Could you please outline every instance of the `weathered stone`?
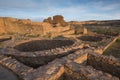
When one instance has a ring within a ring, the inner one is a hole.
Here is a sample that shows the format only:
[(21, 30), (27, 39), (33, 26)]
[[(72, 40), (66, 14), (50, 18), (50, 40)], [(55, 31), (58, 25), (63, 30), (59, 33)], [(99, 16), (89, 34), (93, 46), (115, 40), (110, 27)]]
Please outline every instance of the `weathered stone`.
[(110, 76), (105, 76), (104, 72), (97, 70), (90, 66), (83, 66), (72, 62), (72, 63), (67, 64), (65, 68), (65, 73), (63, 75), (62, 79), (65, 80), (119, 80), (119, 78), (112, 76), (110, 74), (106, 73), (107, 74)]
[(120, 77), (119, 74), (120, 76), (120, 66), (116, 64), (113, 63), (120, 63), (120, 61), (116, 59), (112, 58), (114, 59), (109, 58), (109, 57), (97, 54), (88, 54), (88, 57), (87, 64), (92, 66), (99, 70), (101, 70), (109, 73), (118, 77)]
[(43, 22), (53, 23), (52, 22), (52, 18), (50, 17), (49, 16), (46, 20), (45, 18)]
[(55, 27), (59, 26), (63, 26), (63, 27), (68, 25), (67, 22), (64, 21), (64, 17), (60, 15), (55, 15), (57, 16), (53, 16), (53, 20), (52, 21), (51, 17), (49, 17), (43, 21), (46, 22), (47, 22), (51, 24)]
[[(30, 52), (22, 52), (14, 50), (15, 49), (7, 48), (2, 50), (1, 48), (0, 53), (0, 64), (4, 65), (5, 66), (9, 69), (11, 70), (21, 78), (24, 80), (119, 80), (120, 69), (119, 68), (120, 64), (119, 59), (117, 59), (111, 56), (112, 57), (109, 57), (94, 53), (94, 50), (98, 48), (103, 48), (101, 47), (97, 47), (93, 49), (91, 49), (91, 46), (83, 43), (76, 42), (75, 44), (69, 46), (65, 46), (57, 48), (40, 51)], [(34, 65), (35, 64), (45, 64), (40, 66), (39, 66), (36, 68), (29, 67), (24, 64), (28, 64), (29, 62)], [(84, 48), (84, 46), (88, 46), (88, 48)], [(21, 62), (20, 59), (24, 61), (24, 63)], [(52, 46), (54, 43), (50, 45)], [(61, 78), (63, 79), (58, 79)], [(52, 61), (51, 59), (52, 57)], [(60, 56), (61, 55), (63, 56)], [(47, 61), (48, 60), (50, 61)]]

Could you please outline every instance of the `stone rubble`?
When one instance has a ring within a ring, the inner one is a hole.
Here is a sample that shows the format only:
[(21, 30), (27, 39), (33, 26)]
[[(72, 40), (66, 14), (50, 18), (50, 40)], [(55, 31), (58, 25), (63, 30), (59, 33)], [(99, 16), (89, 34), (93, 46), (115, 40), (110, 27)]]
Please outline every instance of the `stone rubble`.
[[(24, 80), (120, 80), (120, 59), (119, 59), (112, 57), (105, 56), (97, 53), (97, 54), (93, 51), (97, 48), (93, 47), (90, 46), (90, 45), (82, 43), (82, 44), (79, 43), (78, 45), (76, 44), (69, 46), (62, 46), (64, 47), (49, 50), (32, 52), (22, 52), (11, 50), (11, 48), (5, 49), (1, 49), (0, 52), (0, 64), (5, 66), (9, 69), (11, 70), (21, 78)], [(31, 64), (37, 63), (38, 64), (43, 64), (45, 65), (41, 65), (36, 68), (34, 68), (30, 66), (25, 65), (25, 63), (31, 62)], [(41, 59), (47, 59), (51, 58), (52, 55), (56, 55), (55, 57), (51, 62), (51, 60), (48, 62), (44, 64), (44, 61)], [(63, 54), (63, 56), (59, 56), (59, 54)], [(23, 63), (20, 60), (26, 61)], [(87, 46), (89, 48), (83, 48)], [(58, 57), (56, 58), (56, 56), (58, 56)], [(48, 56), (49, 54), (49, 58)]]

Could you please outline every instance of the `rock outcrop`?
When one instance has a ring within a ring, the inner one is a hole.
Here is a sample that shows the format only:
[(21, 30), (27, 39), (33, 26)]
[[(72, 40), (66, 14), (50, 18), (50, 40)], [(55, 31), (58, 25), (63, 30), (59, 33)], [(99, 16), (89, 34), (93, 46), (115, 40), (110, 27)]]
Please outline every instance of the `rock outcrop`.
[(57, 16), (53, 16), (53, 21), (51, 17), (49, 17), (43, 21), (46, 22), (47, 22), (51, 24), (55, 27), (60, 26), (67, 26), (68, 25), (66, 21), (65, 23), (64, 17), (60, 15), (55, 15)]

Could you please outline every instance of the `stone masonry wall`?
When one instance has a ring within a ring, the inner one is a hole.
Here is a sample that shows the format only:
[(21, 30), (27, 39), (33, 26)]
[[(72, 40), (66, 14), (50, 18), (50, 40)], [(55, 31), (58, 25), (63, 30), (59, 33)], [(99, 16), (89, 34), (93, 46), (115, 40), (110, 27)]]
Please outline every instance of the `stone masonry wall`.
[(101, 70), (109, 73), (120, 78), (120, 61), (112, 57), (105, 56), (97, 54), (88, 54), (87, 65), (90, 65), (99, 70)]

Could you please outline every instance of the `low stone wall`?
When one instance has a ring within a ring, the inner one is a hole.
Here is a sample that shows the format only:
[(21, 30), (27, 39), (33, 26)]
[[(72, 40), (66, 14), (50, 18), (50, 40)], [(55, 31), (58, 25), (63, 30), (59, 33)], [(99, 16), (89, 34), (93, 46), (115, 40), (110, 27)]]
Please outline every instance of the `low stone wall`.
[(52, 55), (47, 55), (41, 56), (43, 55), (39, 56), (35, 56), (31, 57), (27, 56), (21, 56), (13, 55), (9, 55), (11, 56), (22, 63), (28, 66), (35, 68), (37, 68), (44, 65), (48, 65), (47, 64), (55, 59), (63, 57), (71, 54), (78, 50), (79, 50), (79, 48), (77, 49), (69, 50), (69, 51), (61, 53), (59, 53), (55, 55), (53, 54), (54, 55), (50, 54)]
[(0, 38), (0, 42), (7, 41), (12, 39), (12, 37), (7, 37), (9, 38)]
[(0, 50), (2, 52), (0, 53), (4, 55), (11, 56), (13, 58), (14, 58), (22, 63), (26, 65), (34, 68), (38, 68), (39, 67), (47, 64), (57, 58), (59, 58), (72, 54), (78, 50), (82, 49), (84, 45), (82, 44), (74, 44), (70, 46), (64, 46), (60, 48), (58, 48), (47, 50), (42, 51), (30, 52), (20, 52), (10, 48), (6, 49), (4, 49)]
[(61, 26), (53, 28), (52, 32), (53, 31), (54, 32), (58, 32), (59, 33), (65, 31), (70, 30), (70, 26), (62, 27)]
[(94, 49), (94, 52), (99, 54), (103, 54), (103, 52), (111, 46), (119, 37), (118, 35), (117, 37), (113, 37), (105, 41), (104, 45), (100, 46), (99, 47)]
[(61, 35), (68, 35), (76, 33), (75, 32), (75, 30), (67, 30), (69, 31), (62, 32)]
[(120, 37), (115, 37), (108, 45), (107, 44), (105, 48), (104, 46), (103, 52), (108, 48), (115, 42), (116, 42), (116, 40)]
[(80, 49), (75, 52), (73, 50), (73, 53), (62, 57), (61, 58), (57, 58), (47, 64), (43, 66), (37, 67), (39, 68), (34, 69), (31, 67), (29, 67), (21, 63), (17, 60), (11, 57), (8, 57), (8, 55), (5, 56), (5, 54), (1, 54), (0, 57), (0, 64), (4, 65), (5, 66), (10, 69), (21, 78), (24, 80), (58, 80), (59, 77), (63, 74), (65, 69), (64, 66), (64, 65), (68, 63), (76, 61), (74, 62), (77, 62), (82, 63), (82, 61), (84, 62), (85, 59), (81, 59), (81, 60), (79, 59), (81, 56), (86, 55), (87, 51), (88, 50), (84, 50)]
[[(75, 60), (79, 62), (81, 61), (82, 64), (82, 60), (84, 63), (83, 59), (79, 60), (81, 59), (77, 60), (75, 59), (82, 57), (80, 56), (86, 55), (85, 52), (86, 54), (86, 50), (82, 51), (84, 50), (79, 50), (77, 51), (72, 54), (70, 54), (64, 57), (56, 59), (53, 61), (49, 63), (45, 66), (40, 67), (36, 69), (35, 70), (35, 71), (31, 72), (33, 73), (30, 73), (26, 76), (27, 80), (34, 80), (32, 79), (37, 80), (59, 80), (60, 76), (64, 75), (62, 74), (65, 73), (65, 69), (67, 69), (63, 66), (66, 64), (66, 65), (70, 63), (75, 61)], [(32, 78), (27, 77), (29, 76), (32, 76)]]
[(105, 56), (97, 54), (88, 54), (87, 63), (87, 65), (90, 65), (99, 70), (101, 70), (109, 73), (120, 78), (120, 61), (112, 57)]
[[(0, 63), (10, 69), (21, 78), (25, 80), (98, 80), (119, 80), (120, 77), (120, 61), (116, 59), (108, 57), (98, 54), (94, 54), (94, 49), (89, 48), (84, 48), (86, 44), (76, 43), (70, 46), (65, 46), (58, 48), (48, 50), (32, 52), (21, 52), (9, 49), (10, 48), (6, 49), (0, 50)], [(32, 67), (24, 64), (29, 64), (28, 63), (33, 64), (31, 65), (37, 64), (41, 65), (35, 68)], [(40, 64), (45, 64), (43, 65)], [(52, 57), (52, 61), (51, 59)], [(119, 78), (117, 78), (118, 76)]]
[(31, 72), (27, 74), (24, 78), (24, 80), (57, 80), (64, 72), (64, 66), (59, 63), (51, 63), (43, 67), (38, 67), (40, 68), (36, 69), (31, 73)]
[(22, 80), (24, 76), (28, 74), (27, 73), (32, 71), (34, 69), (24, 65), (15, 59), (13, 59), (13, 58), (2, 55), (0, 55), (0, 64), (7, 67), (7, 68), (11, 70), (16, 74), (17, 74)]
[[(21, 63), (17, 60), (11, 57), (5, 56), (5, 54), (1, 54), (0, 57), (0, 64), (1, 64), (12, 70), (15, 73), (21, 78), (24, 80), (97, 80), (95, 79), (102, 80), (119, 80), (118, 76), (119, 78), (120, 72), (120, 65), (118, 60), (114, 59), (101, 55), (97, 54), (93, 54), (93, 51), (90, 49), (79, 49), (74, 52), (73, 50), (72, 54), (67, 55), (60, 58), (57, 58), (45, 65), (40, 67), (36, 68), (29, 67)], [(34, 61), (32, 60), (28, 59), (30, 60), (28, 61)], [(85, 64), (86, 62), (87, 60), (87, 64)], [(34, 55), (29, 54), (32, 56)], [(27, 53), (26, 55), (28, 55)], [(116, 75), (117, 77), (115, 77)], [(102, 72), (103, 71), (105, 72)]]
[(95, 69), (91, 66), (86, 66), (77, 64), (73, 62), (70, 63), (65, 65), (65, 70), (64, 74), (57, 80), (118, 80), (120, 79), (116, 77), (109, 74)]

